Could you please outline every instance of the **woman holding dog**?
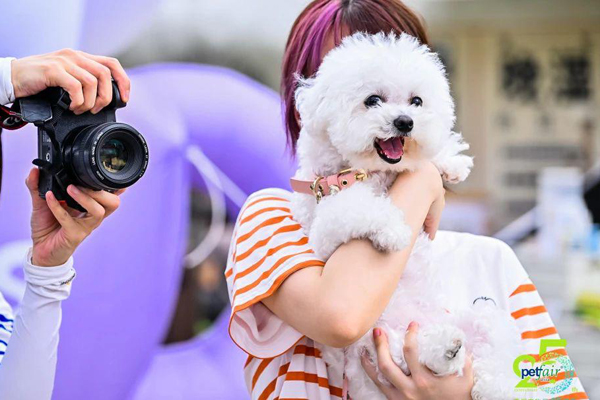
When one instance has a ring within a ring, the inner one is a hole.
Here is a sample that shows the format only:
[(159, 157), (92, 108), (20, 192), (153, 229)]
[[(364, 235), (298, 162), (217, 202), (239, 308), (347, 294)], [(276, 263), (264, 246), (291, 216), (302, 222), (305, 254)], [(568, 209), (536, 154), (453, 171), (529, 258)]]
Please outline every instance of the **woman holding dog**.
[[(540, 339), (559, 337), (535, 288), (510, 248), (497, 240), (465, 234), (436, 231), (444, 205), (444, 188), (437, 168), (429, 162), (424, 162), (416, 171), (401, 173), (391, 187), (388, 194), (394, 204), (402, 210), (413, 233), (411, 245), (399, 252), (380, 253), (366, 240), (354, 240), (340, 246), (326, 262), (315, 257), (300, 226), (292, 217), (289, 207), (291, 193), (278, 189), (266, 189), (251, 195), (240, 212), (231, 246), (226, 275), (233, 310), (230, 323), (230, 334), (235, 343), (249, 355), (243, 370), (252, 399), (292, 398), (327, 399), (348, 398), (343, 375), (329, 370), (314, 342), (336, 347), (344, 347), (356, 341), (370, 330), (387, 305), (398, 283), (421, 227), (432, 238), (436, 256), (444, 262), (455, 303), (466, 307), (479, 301), (489, 302), (511, 313), (517, 324), (528, 353), (538, 354)], [(329, 50), (338, 45), (344, 37), (360, 31), (372, 34), (380, 32), (408, 33), (428, 45), (428, 38), (422, 20), (399, 0), (315, 0), (300, 14), (291, 31), (283, 60), (282, 97), (289, 145), (294, 151), (301, 125), (293, 103), (297, 75), (312, 76)], [(472, 368), (468, 360), (463, 376), (438, 377), (419, 363), (416, 337), (419, 327), (413, 323), (408, 328), (403, 352), (411, 374), (407, 377), (391, 359), (386, 332), (376, 327), (372, 332), (377, 350), (377, 368), (365, 354), (363, 368), (388, 399), (470, 399), (473, 382)], [(572, 398), (587, 398), (579, 381), (574, 378)], [(380, 383), (377, 370), (390, 384)]]

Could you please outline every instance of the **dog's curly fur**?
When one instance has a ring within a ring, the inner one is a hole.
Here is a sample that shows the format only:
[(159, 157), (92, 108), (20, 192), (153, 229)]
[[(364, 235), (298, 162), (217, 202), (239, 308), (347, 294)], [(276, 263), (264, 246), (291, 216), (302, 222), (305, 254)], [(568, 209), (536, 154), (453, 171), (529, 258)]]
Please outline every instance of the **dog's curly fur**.
[[(298, 144), (299, 168), (295, 177), (311, 181), (315, 175), (330, 175), (346, 168), (362, 168), (369, 171), (369, 178), (333, 195), (325, 196), (318, 204), (313, 196), (294, 192), (291, 206), (294, 216), (301, 224), (318, 256), (326, 260), (339, 245), (356, 238), (368, 238), (380, 251), (399, 251), (409, 244), (411, 231), (404, 221), (404, 214), (385, 194), (399, 172), (415, 169), (418, 163), (425, 159), (431, 160), (438, 168), (446, 182), (455, 183), (466, 179), (472, 166), (472, 158), (461, 153), (469, 147), (453, 129), (455, 121), (454, 106), (444, 68), (438, 56), (409, 35), (380, 34), (372, 35), (358, 33), (344, 39), (342, 44), (328, 53), (315, 76), (307, 79), (300, 78), (295, 101), (303, 125)], [(430, 240), (422, 233), (417, 241), (395, 294), (377, 323), (388, 332), (393, 360), (408, 374), (403, 355), (404, 334), (410, 321), (420, 322), (418, 338), (420, 361), (438, 375), (462, 374), (467, 350), (473, 354), (475, 382), (472, 398), (489, 400), (510, 398), (514, 384), (511, 366), (520, 349), (518, 330), (508, 313), (494, 309), (445, 310), (441, 279), (428, 259)], [(371, 355), (375, 354), (373, 341), (369, 333), (345, 350), (322, 346), (323, 356), (332, 371), (344, 371), (349, 378), (349, 390), (353, 399), (385, 398), (361, 367), (360, 354), (367, 349)], [(400, 159), (390, 163), (375, 146), (376, 141), (403, 136), (403, 152)], [(409, 132), (401, 132), (394, 122), (400, 116), (411, 119), (414, 124)], [(379, 96), (374, 105), (368, 105), (364, 100), (373, 95)], [(422, 100), (422, 104), (412, 101), (416, 95)]]

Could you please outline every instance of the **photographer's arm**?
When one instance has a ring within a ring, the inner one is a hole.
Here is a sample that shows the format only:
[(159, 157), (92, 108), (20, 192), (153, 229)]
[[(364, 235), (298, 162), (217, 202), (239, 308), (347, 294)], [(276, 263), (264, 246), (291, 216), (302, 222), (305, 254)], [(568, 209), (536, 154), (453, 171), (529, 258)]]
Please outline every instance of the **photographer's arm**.
[[(63, 207), (50, 191), (43, 200), (38, 193), (39, 170), (33, 169), (26, 181), (32, 200), (31, 226), (33, 246), (25, 264), (26, 290), (17, 315), (14, 319), (6, 303), (0, 295), (0, 399), (46, 400), (51, 398), (54, 379), (61, 318), (61, 301), (68, 297), (74, 273), (71, 256), (79, 244), (109, 215), (120, 205), (117, 195), (102, 191), (96, 192), (69, 186), (68, 194), (89, 211), (85, 214)], [(0, 58), (0, 105), (11, 103), (17, 98), (33, 95), (49, 87), (58, 86), (66, 90), (72, 99), (71, 110), (78, 114), (90, 110), (94, 113), (110, 103), (112, 96), (111, 76), (117, 83), (123, 100), (127, 102), (129, 98), (130, 82), (122, 67), (116, 59), (70, 50), (63, 50), (53, 53), (20, 59)]]
[(31, 226), (33, 246), (25, 265), (26, 291), (18, 312), (14, 321), (5, 321), (4, 338), (0, 338), (6, 345), (6, 354), (0, 367), (0, 399), (45, 400), (51, 398), (53, 386), (61, 320), (61, 301), (68, 297), (70, 290), (70, 283), (74, 276), (71, 256), (80, 243), (110, 215), (119, 205), (119, 196), (107, 192), (79, 189), (69, 185), (68, 192), (76, 201), (87, 209), (88, 213), (83, 214), (75, 210), (64, 208), (49, 191), (43, 200), (38, 193), (39, 171), (34, 167), (25, 182), (31, 194), (32, 204)]
[(10, 57), (6, 58), (0, 58), (0, 105), (11, 103), (15, 100), (14, 95), (14, 91), (11, 79), (11, 72), (12, 70), (11, 65), (13, 58)]
[(2, 340), (6, 345), (6, 354), (0, 365), (0, 399), (46, 400), (51, 398), (54, 382), (61, 317), (61, 302), (70, 295), (71, 282), (75, 275), (72, 258), (62, 265), (50, 268), (34, 266), (31, 262), (31, 254), (29, 254), (24, 267), (26, 283), (26, 290), (17, 314), (13, 322), (10, 314), (4, 313), (2, 334), (4, 334)]

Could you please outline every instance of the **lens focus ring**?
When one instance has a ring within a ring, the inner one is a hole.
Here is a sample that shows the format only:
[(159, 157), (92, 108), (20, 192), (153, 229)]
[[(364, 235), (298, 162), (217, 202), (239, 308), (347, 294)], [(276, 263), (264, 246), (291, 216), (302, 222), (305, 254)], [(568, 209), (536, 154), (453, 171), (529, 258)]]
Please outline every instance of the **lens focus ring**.
[(116, 190), (130, 186), (138, 180), (144, 174), (147, 167), (149, 155), (146, 141), (138, 131), (129, 125), (115, 122), (109, 122), (98, 125), (92, 125), (78, 132), (71, 145), (66, 151), (69, 155), (73, 175), (84, 185), (94, 189), (103, 190)]

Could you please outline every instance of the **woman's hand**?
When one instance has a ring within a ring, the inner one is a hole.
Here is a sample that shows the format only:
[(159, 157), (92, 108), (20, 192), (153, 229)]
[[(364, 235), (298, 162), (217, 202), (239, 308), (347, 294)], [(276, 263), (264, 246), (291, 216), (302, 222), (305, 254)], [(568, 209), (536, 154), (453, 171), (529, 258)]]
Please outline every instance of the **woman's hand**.
[(377, 371), (367, 354), (363, 355), (361, 362), (368, 375), (389, 400), (438, 400), (442, 399), (461, 400), (470, 400), (473, 384), (472, 359), (468, 357), (462, 376), (455, 375), (440, 377), (436, 376), (426, 367), (419, 363), (418, 358), (417, 332), (419, 326), (415, 323), (411, 323), (405, 337), (404, 354), (411, 375), (407, 377), (393, 361), (390, 354), (388, 339), (384, 331), (376, 327), (373, 332), (376, 347), (379, 370), (393, 386), (389, 386), (380, 382), (377, 377)]
[(71, 100), (70, 108), (76, 115), (91, 110), (92, 113), (96, 113), (111, 102), (113, 97), (111, 78), (117, 83), (122, 100), (126, 103), (129, 99), (130, 81), (118, 60), (114, 58), (93, 55), (69, 49), (64, 49), (56, 52), (17, 59), (11, 62), (11, 79), (16, 99), (36, 94), (49, 87), (61, 87), (68, 92)]
[(45, 201), (38, 194), (39, 169), (33, 168), (26, 180), (26, 185), (30, 192), (32, 200), (31, 233), (33, 242), (32, 261), (33, 265), (46, 267), (62, 265), (68, 260), (80, 243), (110, 215), (117, 209), (120, 203), (118, 195), (124, 192), (124, 190), (118, 191), (115, 195), (104, 191), (96, 191), (80, 188), (70, 185), (67, 189), (69, 195), (89, 212), (84, 213), (62, 206), (52, 192), (47, 192)]
[[(440, 173), (436, 167), (429, 161), (423, 161), (414, 172), (400, 173), (389, 190), (389, 194), (392, 198), (407, 194), (402, 192), (406, 190), (406, 187), (412, 187), (416, 185), (418, 187), (418, 191), (413, 192), (413, 196), (419, 196), (423, 202), (430, 205), (429, 210), (423, 224), (424, 231), (429, 235), (431, 239), (434, 239), (438, 229), (441, 217), (445, 204), (445, 191)], [(409, 182), (411, 180), (416, 182)]]

